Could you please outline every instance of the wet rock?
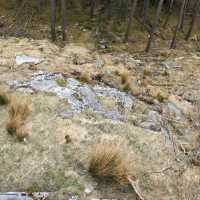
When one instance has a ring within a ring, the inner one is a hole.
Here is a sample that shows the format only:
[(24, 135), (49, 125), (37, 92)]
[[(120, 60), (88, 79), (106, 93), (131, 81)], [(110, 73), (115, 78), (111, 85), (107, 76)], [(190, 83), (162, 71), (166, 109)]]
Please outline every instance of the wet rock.
[(189, 102), (184, 100), (177, 96), (173, 95), (172, 94), (169, 98), (169, 101), (173, 103), (175, 105), (176, 105), (177, 108), (181, 110), (182, 113), (186, 115), (190, 113), (191, 111), (192, 113), (193, 107)]
[(141, 129), (142, 128), (151, 130), (156, 132), (160, 132), (161, 131), (161, 127), (153, 122), (144, 122), (140, 124)]
[(176, 120), (185, 120), (185, 118), (183, 114), (180, 109), (178, 109), (176, 105), (174, 103), (170, 102), (168, 102), (166, 106), (166, 111), (164, 112), (168, 113), (168, 115), (176, 118)]
[(157, 112), (153, 111), (149, 111), (147, 115), (144, 120), (145, 121), (142, 121), (139, 125), (140, 127), (154, 131), (159, 132), (161, 131), (161, 124), (162, 120), (160, 115)]
[[(101, 114), (107, 118), (117, 120), (124, 120), (121, 113), (121, 109), (117, 110), (110, 110), (109, 112), (103, 109), (103, 105), (99, 102), (101, 97), (107, 97), (111, 99), (122, 108), (130, 111), (133, 107), (135, 98), (131, 97), (125, 93), (118, 90), (114, 88), (99, 86), (91, 86), (88, 84), (84, 84), (72, 78), (65, 78), (62, 74), (58, 73), (44, 72), (38, 72), (33, 75), (31, 80), (19, 83), (20, 82), (12, 82), (10, 85), (16, 89), (22, 91), (26, 92), (31, 90), (33, 92), (38, 91), (50, 93), (54, 94), (63, 99), (66, 99), (70, 106), (70, 108), (60, 113), (59, 115), (64, 118), (68, 118), (72, 117), (74, 113), (81, 112), (86, 109), (90, 109), (95, 112)], [(65, 80), (66, 84), (61, 86), (57, 81), (59, 79)]]
[(102, 115), (106, 118), (118, 121), (124, 121), (125, 117), (120, 114), (119, 112), (115, 111), (110, 111), (106, 112), (102, 112)]
[(87, 106), (93, 109), (94, 110), (98, 111), (101, 110), (101, 106), (98, 100), (96, 95), (92, 89), (86, 85), (82, 86), (80, 88), (80, 94), (83, 98), (81, 99), (83, 99), (83, 103)]
[(31, 56), (23, 55), (19, 55), (17, 56), (16, 57), (16, 63), (17, 65), (21, 65), (26, 63), (27, 65), (27, 63), (30, 64), (36, 64), (34, 65), (41, 63), (42, 61), (42, 59), (36, 58)]
[(168, 69), (175, 68), (180, 68), (182, 67), (178, 65), (176, 61), (171, 60), (167, 60), (163, 62), (162, 61), (161, 65), (166, 68)]
[(181, 121), (185, 121), (189, 113), (193, 112), (193, 106), (188, 102), (183, 100), (176, 96), (172, 95), (169, 98), (169, 102), (164, 107), (164, 111), (165, 115), (169, 116), (170, 117), (174, 117), (176, 120)]
[(96, 94), (98, 94), (96, 95), (100, 97), (102, 96), (114, 98), (118, 101), (117, 102), (125, 108), (130, 109), (132, 109), (133, 105), (133, 103), (135, 99), (134, 97), (131, 97), (125, 93), (118, 90), (114, 88), (106, 87), (96, 86), (94, 88)]
[(149, 111), (149, 112), (147, 117), (148, 121), (159, 122), (161, 122), (161, 117), (157, 112), (153, 111)]

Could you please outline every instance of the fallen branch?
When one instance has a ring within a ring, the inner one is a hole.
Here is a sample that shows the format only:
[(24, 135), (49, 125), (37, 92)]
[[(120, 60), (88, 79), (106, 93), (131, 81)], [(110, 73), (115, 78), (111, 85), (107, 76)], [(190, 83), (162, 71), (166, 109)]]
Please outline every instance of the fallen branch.
[(144, 200), (144, 199), (141, 193), (138, 182), (140, 182), (138, 180), (134, 181), (129, 177), (128, 178), (128, 179), (136, 194), (139, 199), (140, 200)]

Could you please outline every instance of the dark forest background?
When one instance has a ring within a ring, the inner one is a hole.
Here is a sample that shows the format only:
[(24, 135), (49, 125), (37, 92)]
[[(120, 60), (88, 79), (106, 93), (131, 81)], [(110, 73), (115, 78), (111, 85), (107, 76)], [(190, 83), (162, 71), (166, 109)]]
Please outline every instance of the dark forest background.
[[(101, 44), (105, 49), (109, 43), (116, 43), (120, 44), (141, 42), (146, 45), (144, 49), (147, 53), (151, 49), (155, 39), (166, 41), (166, 45), (170, 48), (177, 48), (177, 40), (182, 42), (189, 41), (194, 35), (198, 34), (200, 27), (200, 0), (66, 0), (6, 0), (0, 0), (0, 34), (4, 36), (10, 35), (13, 36), (23, 36), (40, 38), (45, 37), (50, 37), (53, 41), (60, 40), (68, 41), (72, 38), (77, 38), (83, 42), (91, 39)], [(83, 33), (89, 31), (90, 35), (86, 39)], [(83, 37), (79, 37), (81, 34)]]

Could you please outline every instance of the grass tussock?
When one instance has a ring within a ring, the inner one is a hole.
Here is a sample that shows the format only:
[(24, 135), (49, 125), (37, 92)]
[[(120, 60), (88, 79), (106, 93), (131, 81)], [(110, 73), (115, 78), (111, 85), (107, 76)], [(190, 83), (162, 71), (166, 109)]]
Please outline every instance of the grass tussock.
[(122, 85), (122, 90), (126, 92), (128, 92), (132, 90), (132, 85), (130, 81), (126, 82), (126, 83)]
[(24, 124), (25, 123), (21, 124), (22, 125), (18, 127), (16, 131), (16, 136), (19, 141), (22, 141), (29, 136), (31, 129), (32, 128), (30, 123)]
[(90, 73), (87, 71), (82, 71), (79, 76), (78, 79), (82, 82), (87, 83), (91, 83), (92, 82), (92, 78)]
[(121, 87), (123, 91), (127, 92), (131, 91), (132, 87), (131, 80), (129, 75), (127, 71), (123, 71), (120, 73), (119, 74), (121, 81)]
[(120, 73), (121, 81), (121, 87), (122, 91), (126, 92), (130, 92), (130, 94), (132, 94), (134, 96), (138, 96), (140, 94), (140, 90), (139, 89), (136, 84), (135, 86), (133, 82), (127, 72), (122, 72), (124, 73)]
[(8, 112), (9, 114), (9, 118), (7, 123), (6, 128), (9, 134), (16, 135), (19, 140), (21, 140), (28, 136), (30, 132), (29, 131), (26, 127), (28, 117), (30, 116), (31, 110), (31, 103), (30, 99), (24, 96), (15, 95), (17, 96), (12, 96), (12, 98), (11, 98)]
[(4, 89), (0, 87), (0, 105), (8, 105), (10, 101), (10, 98), (8, 94), (5, 89)]
[(129, 158), (129, 153), (126, 149), (124, 144), (117, 139), (110, 141), (111, 140), (106, 140), (104, 139), (97, 143), (92, 152), (90, 161), (89, 166), (89, 171), (91, 175), (103, 181), (107, 181), (107, 180), (115, 182), (121, 184), (125, 184), (129, 182), (128, 177), (132, 176), (132, 169), (131, 171), (132, 166), (131, 161)]
[(10, 118), (8, 122), (7, 123), (6, 128), (9, 134), (13, 135), (15, 132), (16, 134), (16, 132), (20, 127), (22, 123), (21, 119), (17, 117), (13, 118)]
[(143, 72), (143, 75), (146, 76), (151, 76), (152, 74), (150, 67), (146, 67)]
[(122, 84), (127, 84), (125, 83), (129, 82), (130, 77), (129, 76), (128, 72), (126, 71), (124, 71), (120, 73), (121, 83)]
[(25, 121), (27, 119), (31, 112), (31, 101), (28, 97), (16, 95), (17, 96), (12, 96), (10, 103), (9, 110), (9, 118), (12, 119), (18, 118), (19, 119), (23, 121)]

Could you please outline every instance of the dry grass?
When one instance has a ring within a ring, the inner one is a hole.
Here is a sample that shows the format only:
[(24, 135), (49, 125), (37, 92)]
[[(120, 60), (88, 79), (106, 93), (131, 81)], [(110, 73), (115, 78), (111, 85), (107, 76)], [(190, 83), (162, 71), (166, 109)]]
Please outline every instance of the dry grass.
[(127, 71), (121, 71), (123, 72), (119, 72), (119, 75), (121, 79), (121, 87), (123, 91), (127, 92), (131, 91), (132, 86), (130, 77)]
[(156, 98), (158, 101), (162, 103), (163, 101), (164, 103), (165, 97), (161, 94), (163, 93), (158, 92)]
[(127, 84), (125, 83), (129, 82), (130, 77), (129, 76), (128, 72), (126, 71), (124, 71), (120, 73), (121, 83), (122, 84)]
[(4, 89), (0, 87), (0, 105), (5, 105), (9, 104), (10, 99), (8, 94), (5, 89)]
[(92, 79), (92, 78), (89, 72), (87, 71), (82, 71), (78, 78), (81, 82), (87, 83), (91, 83)]
[(23, 96), (15, 95), (17, 96), (12, 96), (10, 103), (9, 110), (9, 115), (10, 119), (13, 119), (18, 118), (23, 121), (25, 121), (30, 114), (31, 112), (31, 103), (30, 99), (24, 96)]
[(20, 127), (22, 123), (21, 119), (19, 117), (15, 117), (15, 118), (8, 119), (10, 120), (7, 122), (6, 128), (8, 132), (8, 133), (12, 134), (12, 135), (16, 133), (16, 132)]
[(146, 66), (143, 72), (143, 75), (146, 76), (151, 76), (152, 75), (151, 68), (148, 66)]
[(12, 96), (9, 107), (9, 119), (6, 126), (7, 131), (11, 134), (15, 134), (19, 140), (23, 140), (21, 139), (24, 138), (28, 136), (29, 132), (26, 127), (27, 120), (30, 115), (31, 111), (31, 103), (30, 99), (24, 96), (14, 95), (16, 96)]
[(21, 124), (20, 128), (19, 126), (18, 129), (16, 131), (16, 136), (19, 141), (24, 141), (24, 139), (28, 137), (30, 135), (32, 127), (32, 124), (31, 123), (27, 123), (25, 124)]
[(124, 71), (120, 73), (119, 73), (121, 80), (121, 89), (125, 92), (130, 92), (130, 94), (132, 94), (133, 96), (137, 96), (141, 93), (140, 92), (139, 88), (135, 85), (134, 86), (133, 81), (131, 77), (128, 73), (128, 71)]
[(110, 141), (111, 140), (106, 140), (104, 139), (97, 143), (92, 152), (92, 153), (89, 165), (89, 172), (90, 172), (92, 176), (96, 177), (100, 180), (110, 180), (114, 182), (116, 182), (120, 184), (124, 184), (129, 182), (128, 179), (129, 176), (132, 176), (132, 172), (131, 170), (132, 166), (131, 161), (128, 157), (130, 155), (128, 151), (126, 149), (124, 145), (121, 141), (117, 139)]
[(122, 85), (122, 90), (126, 92), (128, 92), (132, 90), (132, 86), (130, 82), (126, 82), (126, 83)]

